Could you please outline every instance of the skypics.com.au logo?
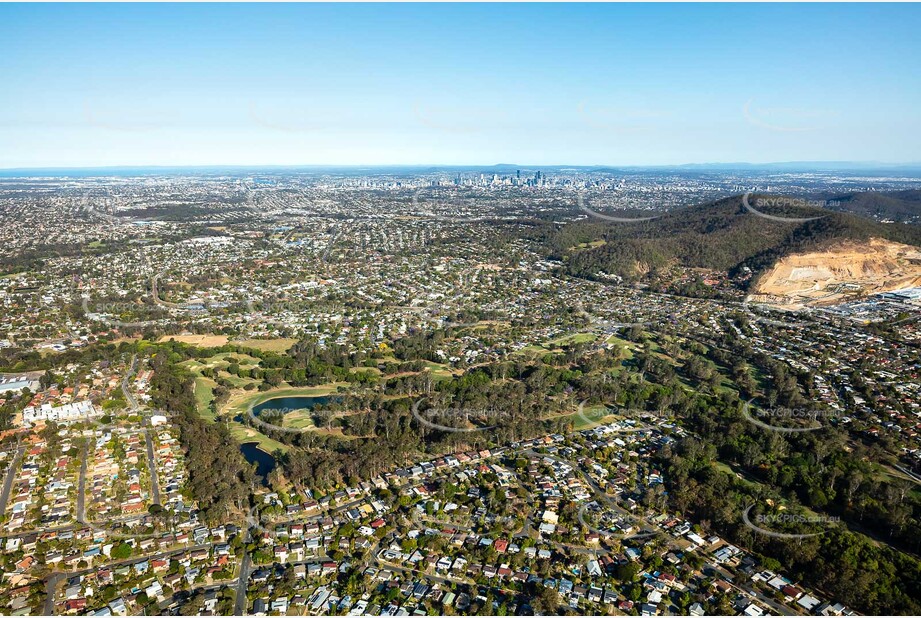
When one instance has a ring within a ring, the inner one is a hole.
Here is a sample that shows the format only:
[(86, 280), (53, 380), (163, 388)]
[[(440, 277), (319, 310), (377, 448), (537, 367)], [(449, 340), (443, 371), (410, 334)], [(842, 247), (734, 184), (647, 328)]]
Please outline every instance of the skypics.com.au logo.
[(762, 197), (752, 197), (752, 191), (743, 194), (742, 204), (746, 211), (759, 217), (769, 220), (782, 223), (803, 223), (824, 218), (826, 215), (811, 217), (788, 217), (768, 214), (759, 210), (756, 206), (763, 208), (825, 208), (836, 206), (839, 202), (819, 200), (808, 200), (779, 196), (760, 198)]
[(663, 215), (658, 215), (643, 217), (623, 217), (605, 214), (596, 211), (586, 206), (583, 194), (579, 193), (577, 196), (577, 204), (579, 209), (591, 217), (609, 222), (622, 223), (638, 223), (651, 221), (662, 217)]
[[(748, 191), (742, 197), (742, 204), (746, 212), (764, 219), (780, 223), (804, 223), (821, 219), (828, 215), (819, 215), (811, 217), (795, 217), (770, 214), (764, 210), (775, 209), (789, 209), (818, 208), (825, 209), (837, 206), (839, 202), (832, 200), (808, 200), (797, 198), (780, 196), (766, 197), (754, 197), (752, 191)], [(580, 193), (577, 197), (578, 209), (595, 219), (616, 223), (640, 223), (660, 219), (664, 214), (642, 217), (625, 217), (606, 214), (590, 208), (586, 205), (584, 196)]]
[[(744, 419), (750, 423), (764, 430), (788, 434), (809, 432), (825, 428), (827, 425), (825, 420), (839, 418), (840, 416), (837, 412), (830, 410), (821, 410), (801, 408), (774, 408), (764, 409), (758, 408), (752, 411), (751, 402), (745, 402), (741, 412)], [(778, 425), (777, 422), (795, 423), (794, 427)]]
[(434, 407), (422, 408), (425, 397), (413, 403), (411, 410), (415, 420), (425, 427), (448, 433), (475, 433), (495, 429), (502, 420), (510, 419), (510, 412), (496, 409), (476, 409), (459, 407), (453, 408)]
[[(818, 536), (825, 533), (829, 527), (839, 523), (841, 518), (829, 516), (789, 512), (781, 510), (777, 512), (767, 513), (758, 513), (752, 516), (752, 511), (756, 505), (752, 504), (745, 509), (742, 514), (743, 523), (751, 529), (760, 534), (774, 538), (783, 539), (803, 539)], [(827, 529), (806, 533), (779, 532), (776, 528), (795, 526), (800, 527), (804, 525), (825, 527)]]

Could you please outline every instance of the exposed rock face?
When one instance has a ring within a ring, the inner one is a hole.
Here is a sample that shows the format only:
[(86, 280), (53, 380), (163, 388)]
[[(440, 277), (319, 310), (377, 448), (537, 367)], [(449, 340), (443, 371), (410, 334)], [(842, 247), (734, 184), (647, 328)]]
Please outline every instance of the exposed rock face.
[(790, 255), (781, 259), (761, 277), (751, 297), (753, 301), (789, 306), (826, 305), (838, 303), (858, 296), (884, 292), (908, 287), (921, 286), (921, 249), (873, 237), (867, 244), (848, 241), (837, 243), (821, 251)]

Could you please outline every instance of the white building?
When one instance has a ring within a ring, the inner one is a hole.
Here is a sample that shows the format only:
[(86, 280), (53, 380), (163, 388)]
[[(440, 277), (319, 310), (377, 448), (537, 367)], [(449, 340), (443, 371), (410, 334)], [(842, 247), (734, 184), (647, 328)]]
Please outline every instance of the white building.
[(70, 423), (85, 420), (92, 417), (101, 416), (101, 410), (89, 401), (82, 401), (55, 407), (46, 403), (37, 408), (33, 406), (26, 407), (23, 411), (23, 425), (28, 426), (40, 421), (45, 422)]

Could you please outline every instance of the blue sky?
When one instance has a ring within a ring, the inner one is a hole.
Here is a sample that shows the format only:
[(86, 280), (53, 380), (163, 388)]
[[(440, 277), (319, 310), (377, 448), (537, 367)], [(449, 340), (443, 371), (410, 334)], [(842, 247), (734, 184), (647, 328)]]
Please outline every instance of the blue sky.
[(921, 36), (921, 5), (525, 5), (244, 5), (0, 5), (0, 167), (135, 165), (456, 164), (567, 164), (650, 165), (698, 162), (837, 160), (921, 162)]

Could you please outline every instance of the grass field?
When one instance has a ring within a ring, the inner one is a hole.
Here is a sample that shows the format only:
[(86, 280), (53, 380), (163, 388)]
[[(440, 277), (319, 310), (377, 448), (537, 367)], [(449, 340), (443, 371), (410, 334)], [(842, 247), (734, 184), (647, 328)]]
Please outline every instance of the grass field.
[(428, 361), (424, 361), (425, 365), (433, 375), (434, 379), (448, 379), (453, 375), (452, 371), (445, 365)]
[(181, 365), (195, 372), (204, 368), (212, 368), (225, 369), (232, 363), (236, 363), (244, 367), (252, 367), (259, 364), (259, 359), (246, 354), (234, 353), (221, 353), (202, 360), (190, 359), (182, 362)]
[(270, 454), (277, 450), (287, 452), (291, 447), (270, 438), (250, 427), (232, 421), (228, 424), (231, 435), (241, 443), (256, 442), (262, 450)]
[(210, 404), (214, 397), (213, 390), (217, 383), (206, 377), (200, 376), (195, 378), (194, 387), (197, 411), (199, 415), (208, 420), (214, 421), (215, 417), (214, 413), (210, 410)]
[(309, 410), (297, 410), (285, 414), (282, 420), (282, 426), (285, 427), (297, 429), (304, 429), (316, 427)]
[(281, 353), (285, 352), (293, 346), (297, 341), (297, 339), (291, 338), (278, 338), (274, 339), (248, 339), (236, 340), (232, 343), (242, 346), (247, 347), (266, 352), (274, 352)]
[(617, 417), (606, 406), (599, 404), (600, 405), (588, 406), (584, 406), (582, 415), (576, 414), (573, 418), (574, 426), (574, 430), (579, 431), (597, 426), (613, 420)]
[(579, 431), (592, 428), (598, 425), (613, 421), (617, 418), (616, 414), (612, 413), (608, 407), (602, 404), (598, 404), (584, 407), (581, 416), (578, 412), (578, 409), (566, 413), (550, 416), (545, 419), (553, 419), (570, 418), (573, 423), (573, 431)]
[(633, 350), (636, 344), (620, 338), (615, 335), (611, 335), (606, 339), (606, 343), (617, 346), (624, 350), (624, 359), (628, 360), (632, 359), (634, 355)]
[(517, 354), (530, 357), (537, 356), (541, 356), (550, 352), (547, 348), (537, 345), (528, 345), (514, 352), (514, 354)]
[(576, 344), (581, 343), (588, 343), (597, 339), (597, 335), (593, 333), (576, 333), (574, 334), (568, 335), (549, 341), (545, 345), (559, 346)]
[(225, 371), (220, 371), (218, 375), (225, 380), (232, 384), (236, 388), (242, 388), (249, 384), (254, 383), (258, 384), (259, 381), (252, 378), (236, 376)]
[(733, 476), (738, 480), (752, 487), (757, 487), (760, 483), (737, 472), (729, 465), (720, 461), (714, 461), (713, 463), (714, 467), (720, 471)]
[(219, 335), (167, 335), (160, 338), (158, 342), (164, 342), (174, 340), (178, 342), (185, 343), (199, 347), (219, 347), (225, 345), (229, 340), (227, 336)]

